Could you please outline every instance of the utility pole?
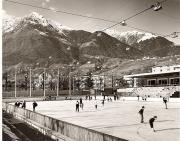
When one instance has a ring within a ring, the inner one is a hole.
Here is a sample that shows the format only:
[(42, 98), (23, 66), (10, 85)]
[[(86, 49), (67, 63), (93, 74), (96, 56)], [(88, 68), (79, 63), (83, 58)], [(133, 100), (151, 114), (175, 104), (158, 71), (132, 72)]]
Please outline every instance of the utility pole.
[(71, 98), (71, 68), (69, 68), (69, 95)]
[(113, 93), (114, 89), (113, 82), (114, 84), (113, 79), (113, 74), (112, 77), (112, 94), (115, 94)]
[(59, 94), (59, 80), (60, 82), (59, 77), (59, 69), (58, 67), (58, 72), (57, 85), (57, 97)]
[(30, 79), (30, 83), (29, 81), (30, 85), (29, 83), (30, 87), (30, 98), (31, 96), (31, 67), (30, 70), (29, 75)]
[(73, 95), (74, 93), (74, 84), (75, 86), (74, 81), (75, 77), (73, 75), (72, 79), (73, 77)]
[(17, 97), (17, 93), (16, 84), (17, 86), (16, 81), (16, 71), (17, 67), (15, 67), (15, 98)]
[(46, 96), (45, 93), (45, 69), (44, 67), (43, 78), (43, 89), (44, 87), (43, 91), (44, 97)]

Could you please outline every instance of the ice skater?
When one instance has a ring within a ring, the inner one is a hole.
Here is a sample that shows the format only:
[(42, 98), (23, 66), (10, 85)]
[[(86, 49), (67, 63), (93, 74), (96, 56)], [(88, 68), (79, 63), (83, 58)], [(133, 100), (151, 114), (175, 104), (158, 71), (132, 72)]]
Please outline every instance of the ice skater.
[(104, 106), (105, 100), (103, 98), (102, 103), (103, 107)]
[(82, 109), (82, 103), (83, 105), (82, 99), (81, 97), (80, 100), (80, 106)]
[(167, 110), (167, 98), (165, 97), (163, 97), (163, 102), (165, 103), (165, 107)]
[(139, 97), (141, 96), (137, 95), (138, 100), (139, 102)]
[(25, 110), (26, 106), (26, 101), (24, 100), (22, 104), (22, 108), (24, 108)]
[(35, 111), (35, 109), (38, 105), (35, 100), (33, 103), (33, 111)]
[(77, 101), (76, 104), (76, 111), (79, 112), (79, 101)]
[(142, 107), (139, 111), (138, 113), (140, 114), (141, 118), (141, 123), (145, 122), (144, 121), (144, 114), (143, 116), (145, 107), (143, 105)]
[(157, 118), (157, 116), (153, 116), (155, 117), (149, 119), (149, 122), (150, 126), (153, 130), (155, 132), (154, 126), (154, 122)]
[(18, 101), (15, 102), (15, 107), (18, 107)]
[(147, 101), (147, 96), (145, 94), (144, 100)]
[(97, 111), (98, 104), (97, 106), (97, 102), (96, 100), (95, 108)]

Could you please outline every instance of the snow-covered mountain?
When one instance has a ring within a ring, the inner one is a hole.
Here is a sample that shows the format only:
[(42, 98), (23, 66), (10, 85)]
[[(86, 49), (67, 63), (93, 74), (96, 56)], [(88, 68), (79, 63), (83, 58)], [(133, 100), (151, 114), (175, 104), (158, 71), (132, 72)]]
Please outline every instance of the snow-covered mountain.
[[(98, 31), (93, 33), (81, 30), (77, 31), (78, 30), (70, 30), (69, 28), (65, 27), (58, 23), (51, 20), (48, 20), (42, 16), (37, 13), (33, 12), (26, 16), (18, 19), (17, 22), (15, 17), (10, 19), (6, 18), (7, 22), (11, 20), (15, 20), (14, 25), (12, 21), (10, 25), (4, 23), (3, 42), (3, 59), (6, 64), (15, 64), (18, 62), (24, 62), (28, 63), (37, 61), (40, 62), (43, 60), (47, 60), (48, 56), (52, 56), (54, 62), (58, 62), (67, 63), (73, 60), (78, 60), (80, 61), (86, 58), (86, 55), (111, 57), (122, 58), (130, 59), (128, 58), (139, 58), (143, 56), (143, 53), (137, 49), (125, 44), (121, 42), (115, 38), (103, 32)], [(6, 27), (9, 26), (11, 30), (4, 30), (6, 29), (10, 29)]]
[(12, 16), (5, 14), (4, 16), (3, 14), (2, 25), (2, 29), (3, 33), (10, 32), (11, 31), (16, 27), (20, 20), (20, 18)]
[(53, 63), (69, 63), (74, 60), (77, 60), (81, 62), (86, 62), (89, 58), (86, 56), (102, 56), (110, 58), (132, 59), (141, 58), (145, 56), (155, 57), (180, 54), (180, 50), (172, 47), (174, 47), (173, 43), (164, 38), (159, 36), (157, 37), (149, 33), (143, 33), (135, 31), (124, 32), (124, 33), (115, 32), (109, 30), (108, 34), (100, 31), (97, 31), (93, 33), (82, 30), (73, 30), (58, 23), (54, 21), (47, 19), (41, 15), (34, 12), (21, 18), (17, 18), (10, 16), (5, 16), (3, 20), (3, 63), (7, 65), (13, 65), (19, 63), (19, 62), (32, 63), (42, 62), (44, 64), (43, 62), (47, 62), (47, 57), (52, 56)]
[(115, 30), (107, 30), (106, 33), (113, 37), (114, 37), (121, 41), (130, 45), (132, 45), (136, 43), (140, 43), (139, 42), (147, 40), (148, 39), (154, 38), (158, 37), (150, 33), (145, 33), (134, 30), (132, 31), (123, 32), (119, 32)]
[[(37, 13), (34, 12), (21, 18), (5, 15), (3, 19), (3, 32), (2, 41), (3, 47), (2, 51), (3, 61), (3, 65), (10, 68), (15, 65), (20, 64), (26, 66), (31, 65), (35, 67), (50, 67), (57, 66), (57, 64), (67, 64), (78, 61), (80, 65), (87, 63), (89, 60), (91, 63), (95, 63), (99, 60), (97, 58), (101, 57), (103, 61), (104, 65), (104, 71), (114, 72), (114, 66), (118, 66), (117, 71), (121, 74), (129, 73), (131, 71), (142, 70), (153, 66), (152, 60), (144, 60), (147, 62), (139, 62), (134, 60), (141, 60), (144, 56), (144, 58), (156, 58), (170, 56), (180, 55), (180, 48), (173, 45), (173, 43), (164, 38), (159, 36), (157, 37), (149, 33), (143, 33), (135, 31), (131, 31), (122, 33), (108, 30), (107, 34), (101, 31), (97, 31), (93, 33), (82, 30), (73, 30), (54, 21), (45, 18)], [(167, 59), (163, 62), (169, 62), (169, 59)], [(154, 62), (159, 62), (157, 61), (154, 59)], [(109, 71), (112, 69), (113, 67), (113, 71)], [(159, 58), (160, 62), (163, 63)], [(48, 58), (51, 56), (51, 59)]]
[(12, 31), (16, 28), (18, 28), (18, 25), (21, 29), (22, 28), (21, 25), (24, 25), (29, 23), (32, 24), (36, 25), (37, 24), (41, 25), (45, 27), (51, 26), (52, 27), (61, 33), (64, 31), (62, 30), (71, 30), (71, 28), (64, 26), (52, 20), (49, 20), (45, 18), (41, 15), (35, 12), (34, 12), (30, 13), (30, 14), (20, 18), (21, 17), (16, 17), (12, 16), (5, 14), (7, 15), (3, 15), (3, 33), (11, 32)]

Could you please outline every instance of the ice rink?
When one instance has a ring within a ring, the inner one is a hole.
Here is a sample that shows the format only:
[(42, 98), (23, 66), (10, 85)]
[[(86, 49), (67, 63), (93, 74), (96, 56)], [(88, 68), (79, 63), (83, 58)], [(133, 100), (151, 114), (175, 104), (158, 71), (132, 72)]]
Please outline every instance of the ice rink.
[[(168, 109), (165, 109), (165, 106), (163, 102), (137, 101), (129, 101), (125, 100), (125, 101), (121, 100), (109, 102), (105, 101), (104, 107), (101, 103), (102, 102), (99, 98), (98, 100), (83, 100), (84, 106), (83, 111), (80, 107), (80, 112), (76, 112), (75, 109), (76, 100), (52, 101), (38, 101), (38, 107), (36, 108), (36, 112), (53, 117), (57, 119), (65, 121), (81, 126), (89, 128), (126, 139), (133, 141), (180, 141), (180, 102), (168, 102)], [(148, 123), (149, 119), (155, 115), (158, 117), (154, 124), (156, 132), (153, 132)], [(144, 116), (145, 120), (145, 123), (140, 123), (140, 116), (137, 112), (140, 110), (141, 106), (145, 106)], [(27, 109), (32, 110), (32, 102), (27, 102)], [(96, 111), (95, 107), (96, 102), (98, 107)]]

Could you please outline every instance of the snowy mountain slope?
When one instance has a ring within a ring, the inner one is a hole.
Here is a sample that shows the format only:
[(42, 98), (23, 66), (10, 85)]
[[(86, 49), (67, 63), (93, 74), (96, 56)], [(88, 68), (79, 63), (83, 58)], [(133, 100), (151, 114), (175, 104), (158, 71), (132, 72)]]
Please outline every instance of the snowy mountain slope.
[[(180, 48), (174, 46), (172, 42), (164, 38), (159, 36), (157, 37), (149, 33), (142, 33), (135, 31), (120, 33), (110, 31), (108, 36), (105, 32), (97, 31), (93, 33), (87, 31), (81, 30), (71, 30), (71, 29), (51, 20), (48, 20), (44, 17), (34, 12), (21, 18), (17, 18), (10, 16), (5, 16), (3, 20), (3, 32), (2, 41), (3, 47), (2, 51), (3, 59), (3, 66), (11, 68), (13, 65), (22, 64), (27, 67), (30, 64), (36, 67), (50, 67), (54, 66), (57, 67), (57, 64), (69, 64), (73, 62), (78, 61), (80, 65), (86, 64), (87, 62), (91, 62), (92, 64), (97, 62), (97, 58), (101, 57), (103, 61), (102, 72), (108, 71), (110, 73), (125, 74), (133, 72), (133, 73), (145, 70), (146, 68), (150, 68), (158, 63), (155, 62), (165, 63), (165, 65), (169, 63), (173, 64), (175, 63), (179, 63), (179, 57), (176, 59), (173, 58), (180, 54)], [(173, 61), (169, 61), (169, 58), (161, 60), (161, 59), (167, 56), (171, 56)], [(156, 58), (154, 59), (147, 59), (149, 58)], [(86, 70), (83, 67), (82, 70)], [(51, 56), (51, 59), (48, 57)], [(155, 59), (159, 59), (158, 61)]]
[[(99, 31), (93, 33), (81, 30), (72, 30), (55, 22), (51, 20), (48, 20), (42, 16), (34, 12), (21, 18), (15, 25), (11, 24), (12, 25), (11, 30), (4, 31), (3, 38), (3, 60), (9, 64), (15, 64), (22, 61), (28, 63), (37, 61), (40, 58), (46, 60), (51, 55), (55, 62), (59, 62), (66, 63), (70, 61), (80, 59), (79, 61), (83, 60), (85, 54), (94, 56), (96, 55), (110, 57), (127, 58), (125, 59), (133, 58), (142, 57), (143, 53), (137, 49), (130, 46), (121, 42), (114, 37), (110, 36), (103, 32), (97, 32)], [(7, 27), (7, 23), (2, 26)]]
[(133, 43), (138, 43), (145, 40), (153, 38), (154, 38), (158, 37), (150, 33), (145, 33), (134, 30), (135, 31), (120, 32), (119, 32), (115, 30), (107, 30), (106, 33), (113, 37), (114, 37), (121, 41), (130, 45), (135, 44)]
[(18, 24), (20, 20), (20, 18), (16, 18), (16, 17), (5, 14), (4, 16), (3, 14), (2, 25), (2, 29), (3, 33), (9, 32), (13, 30), (14, 30), (14, 29)]
[(7, 14), (3, 16), (3, 33), (11, 32), (12, 31), (17, 28), (22, 28), (22, 25), (29, 24), (35, 25), (38, 24), (43, 26), (46, 27), (50, 26), (51, 27), (55, 29), (60, 33), (63, 33), (63, 30), (72, 30), (69, 27), (63, 26), (60, 24), (52, 20), (49, 20), (45, 18), (41, 15), (35, 12), (33, 12), (21, 18), (8, 15)]
[[(101, 31), (97, 31), (93, 33), (82, 30), (71, 30), (71, 29), (51, 20), (47, 20), (46, 18), (42, 16), (34, 12), (21, 18), (17, 18), (9, 16), (5, 16), (3, 23), (3, 64), (13, 65), (19, 62), (32, 63), (43, 62), (47, 62), (47, 57), (52, 56), (53, 63), (71, 63), (71, 61), (77, 60), (81, 63), (85, 60), (84, 62), (88, 61), (87, 55), (92, 56), (100, 56), (112, 58), (129, 59), (138, 59), (149, 56), (155, 57), (180, 54), (180, 50), (178, 48), (174, 48), (173, 43), (164, 38), (159, 36), (157, 37), (149, 33), (143, 33), (135, 31), (121, 33), (113, 32), (109, 35)], [(118, 41), (117, 37), (121, 38)], [(117, 36), (115, 39), (115, 34)]]

